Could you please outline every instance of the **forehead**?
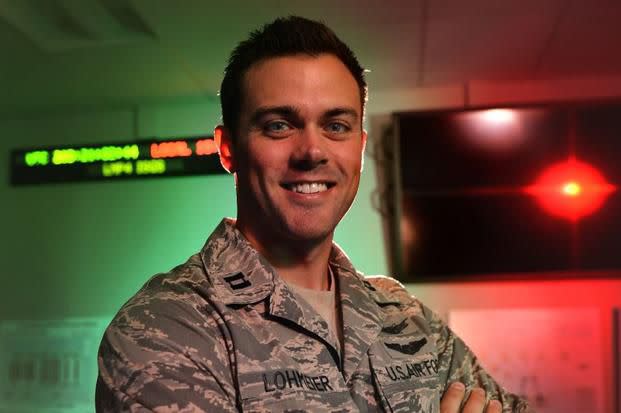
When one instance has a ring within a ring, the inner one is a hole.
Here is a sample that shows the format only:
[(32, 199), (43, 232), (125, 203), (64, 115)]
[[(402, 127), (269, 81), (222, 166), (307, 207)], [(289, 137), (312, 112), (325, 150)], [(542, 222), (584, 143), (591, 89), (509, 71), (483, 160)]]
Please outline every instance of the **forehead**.
[(346, 67), (336, 56), (329, 54), (322, 54), (315, 56), (301, 54), (265, 59), (252, 65), (246, 73), (243, 80), (243, 92), (242, 117), (260, 107), (289, 105), (304, 111), (312, 112), (329, 110), (336, 107), (350, 107), (360, 113), (362, 109), (360, 91), (356, 80)]

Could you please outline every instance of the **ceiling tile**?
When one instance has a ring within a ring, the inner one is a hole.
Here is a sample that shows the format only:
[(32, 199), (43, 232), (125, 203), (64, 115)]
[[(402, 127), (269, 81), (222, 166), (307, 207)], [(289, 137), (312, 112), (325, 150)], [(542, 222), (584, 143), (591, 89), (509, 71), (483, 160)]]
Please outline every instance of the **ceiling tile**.
[(464, 2), (442, 0), (430, 2), (428, 15), (428, 24), (424, 71), (425, 84), (438, 84), (477, 79), (516, 79), (527, 78), (532, 75), (562, 3), (560, 0), (556, 1), (536, 2), (532, 1), (514, 2), (483, 0)]
[(604, 75), (621, 74), (621, 20), (621, 1), (612, 1), (599, 0), (590, 2), (575, 1), (571, 2), (559, 25), (558, 29), (544, 57), (538, 75), (543, 78), (567, 76), (579, 76), (599, 74)]

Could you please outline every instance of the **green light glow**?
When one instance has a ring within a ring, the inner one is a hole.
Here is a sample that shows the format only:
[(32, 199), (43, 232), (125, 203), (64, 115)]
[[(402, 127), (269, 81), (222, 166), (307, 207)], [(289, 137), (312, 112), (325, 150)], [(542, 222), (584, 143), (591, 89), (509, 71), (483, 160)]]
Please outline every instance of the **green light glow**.
[(162, 159), (155, 159), (151, 160), (140, 160), (136, 162), (136, 175), (143, 175), (162, 174), (166, 172), (166, 161)]
[(157, 159), (153, 160), (139, 160), (134, 163), (130, 161), (121, 161), (105, 163), (102, 164), (102, 175), (105, 177), (116, 177), (126, 175), (151, 175), (164, 174), (166, 171), (166, 161), (161, 159)]
[(0, 364), (3, 368), (3, 373), (0, 377), (0, 387), (2, 394), (0, 401), (0, 410), (6, 412), (92, 412), (97, 371), (97, 349), (103, 333), (109, 321), (108, 316), (98, 318), (68, 318), (52, 320), (14, 320), (0, 321)]
[(102, 164), (102, 172), (103, 176), (107, 177), (111, 177), (125, 175), (132, 175), (134, 170), (132, 162), (126, 162), (121, 161), (117, 162), (106, 163)]
[(25, 162), (27, 166), (32, 167), (37, 165), (41, 165), (46, 166), (49, 162), (49, 155), (48, 151), (42, 150), (37, 151), (32, 151), (25, 154)]
[(137, 144), (132, 145), (118, 146), (106, 146), (95, 148), (80, 148), (54, 149), (52, 156), (52, 164), (57, 165), (62, 165), (78, 163), (92, 163), (104, 161), (105, 162), (117, 161), (122, 159), (127, 160), (134, 160), (139, 158), (139, 148)]

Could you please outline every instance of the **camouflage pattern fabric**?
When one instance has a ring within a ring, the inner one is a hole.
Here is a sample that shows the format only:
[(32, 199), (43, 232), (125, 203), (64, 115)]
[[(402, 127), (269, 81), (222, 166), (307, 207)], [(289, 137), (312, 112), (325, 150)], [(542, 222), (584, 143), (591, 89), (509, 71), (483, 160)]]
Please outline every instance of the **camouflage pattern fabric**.
[(236, 229), (232, 220), (224, 220), (210, 237), (202, 251), (168, 273), (156, 275), (124, 305), (106, 330), (99, 351), (99, 373), (96, 392), (97, 412), (379, 412), (439, 412), (440, 399), (448, 384), (454, 381), (485, 388), (489, 397), (502, 401), (504, 412), (531, 412), (524, 401), (506, 392), (482, 369), (469, 349), (438, 317), (413, 297), (395, 280), (385, 277), (364, 277), (356, 272), (346, 255), (334, 244), (330, 264), (338, 284), (343, 330), (343, 351), (341, 357), (334, 335), (330, 333), (326, 322), (302, 299), (296, 295)]

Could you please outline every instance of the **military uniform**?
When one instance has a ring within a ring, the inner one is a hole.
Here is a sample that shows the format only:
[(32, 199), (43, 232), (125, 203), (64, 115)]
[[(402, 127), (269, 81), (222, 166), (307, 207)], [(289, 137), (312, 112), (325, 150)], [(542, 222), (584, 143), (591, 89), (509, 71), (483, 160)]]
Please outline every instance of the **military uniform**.
[(504, 412), (529, 412), (524, 401), (506, 392), (481, 368), (468, 348), (439, 318), (412, 296), (395, 280), (385, 277), (364, 277), (355, 271), (347, 257), (337, 246), (333, 246), (329, 264), (337, 282), (342, 318), (343, 352), (339, 352), (337, 339), (324, 320), (279, 277), (270, 265), (244, 238), (230, 220), (224, 220), (210, 237), (202, 251), (169, 273), (156, 275), (122, 308), (107, 329), (100, 348), (96, 403), (98, 412), (141, 411), (172, 412), (377, 412), (439, 412), (440, 399), (448, 384), (454, 381), (485, 388), (489, 396), (501, 400)]

